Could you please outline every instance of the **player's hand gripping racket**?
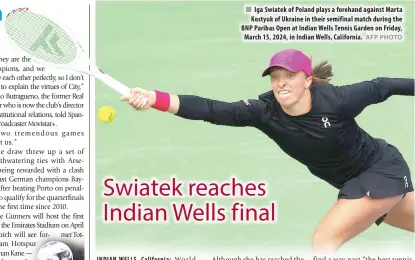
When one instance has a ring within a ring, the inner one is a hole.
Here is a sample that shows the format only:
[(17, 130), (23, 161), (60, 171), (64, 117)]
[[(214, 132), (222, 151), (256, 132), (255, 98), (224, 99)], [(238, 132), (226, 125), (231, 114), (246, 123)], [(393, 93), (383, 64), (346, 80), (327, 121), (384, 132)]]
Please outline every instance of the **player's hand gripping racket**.
[(8, 35), (13, 42), (30, 56), (32, 60), (45, 66), (71, 70), (87, 74), (92, 76), (98, 79), (122, 95), (129, 96), (131, 89), (116, 80), (103, 72), (91, 61), (83, 50), (79, 42), (71, 31), (62, 25), (59, 25), (46, 17), (42, 15), (28, 10), (28, 8), (18, 8), (8, 14), (5, 21), (5, 28)]

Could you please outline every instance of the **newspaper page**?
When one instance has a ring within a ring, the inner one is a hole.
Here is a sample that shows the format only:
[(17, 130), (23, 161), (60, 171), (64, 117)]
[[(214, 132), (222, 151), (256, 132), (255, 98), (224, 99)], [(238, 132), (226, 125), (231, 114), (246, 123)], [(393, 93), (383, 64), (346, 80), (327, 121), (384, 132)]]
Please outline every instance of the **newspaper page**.
[[(75, 71), (61, 69), (35, 61), (33, 56), (20, 47), (11, 36), (31, 38), (30, 32), (35, 33), (42, 24), (42, 20), (22, 21), (18, 28), (30, 28), (29, 33), (23, 31), (25, 35), (10, 34), (13, 20), (7, 21), (9, 13), (30, 11), (38, 12), (52, 21), (58, 21), (69, 25), (70, 30), (76, 33), (79, 43), (85, 47), (87, 56), (90, 51), (90, 8), (96, 8), (87, 1), (3, 1), (1, 5), (0, 64), (1, 89), (0, 98), (1, 149), (0, 166), (0, 216), (1, 222), (0, 259), (11, 260), (54, 259), (58, 256), (62, 259), (92, 259), (84, 256), (89, 254), (89, 201), (90, 166), (90, 112), (91, 104), (90, 99), (93, 94), (93, 82), (88, 76)], [(40, 48), (58, 48), (62, 40), (51, 31)]]
[[(271, 1), (81, 1), (20, 0), (1, 4), (0, 92), (1, 153), (0, 182), (0, 259), (149, 260), (413, 260), (415, 256), (413, 171), (414, 167), (414, 3), (407, 1), (309, 1), (305, 2)], [(78, 61), (83, 52), (86, 63)]]

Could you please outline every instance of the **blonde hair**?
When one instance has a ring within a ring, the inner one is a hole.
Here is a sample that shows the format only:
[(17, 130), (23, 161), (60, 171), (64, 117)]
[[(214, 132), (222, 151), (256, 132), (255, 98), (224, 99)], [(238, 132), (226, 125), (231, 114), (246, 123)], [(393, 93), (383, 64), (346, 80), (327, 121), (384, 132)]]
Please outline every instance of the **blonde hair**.
[(326, 61), (322, 61), (324, 62), (321, 62), (313, 68), (312, 73), (312, 85), (317, 84), (328, 84), (333, 76), (332, 67), (333, 66)]

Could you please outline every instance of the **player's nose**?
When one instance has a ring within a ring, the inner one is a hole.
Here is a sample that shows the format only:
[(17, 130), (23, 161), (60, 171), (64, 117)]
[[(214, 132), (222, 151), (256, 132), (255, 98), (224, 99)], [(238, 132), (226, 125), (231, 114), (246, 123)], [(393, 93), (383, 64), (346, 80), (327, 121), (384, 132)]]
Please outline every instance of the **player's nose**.
[(275, 88), (278, 89), (282, 89), (285, 85), (285, 81), (281, 80), (277, 80), (275, 83)]

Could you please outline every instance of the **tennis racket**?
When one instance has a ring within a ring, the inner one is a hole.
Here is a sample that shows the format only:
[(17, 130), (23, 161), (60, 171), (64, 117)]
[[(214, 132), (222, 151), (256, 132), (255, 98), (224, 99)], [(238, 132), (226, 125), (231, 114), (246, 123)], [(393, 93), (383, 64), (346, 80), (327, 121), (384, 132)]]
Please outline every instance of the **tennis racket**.
[(101, 81), (120, 94), (127, 96), (130, 94), (131, 89), (105, 73), (93, 62), (88, 57), (81, 45), (75, 36), (66, 26), (59, 24), (40, 14), (32, 11), (27, 8), (17, 8), (8, 14), (5, 20), (5, 29), (9, 38), (35, 62), (45, 66), (74, 71), (89, 75)]

